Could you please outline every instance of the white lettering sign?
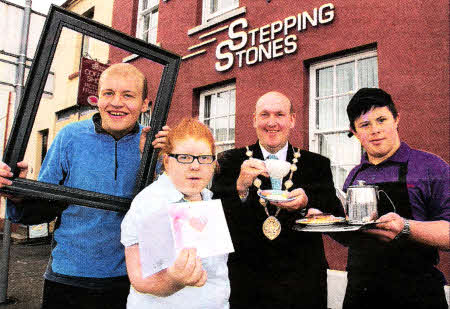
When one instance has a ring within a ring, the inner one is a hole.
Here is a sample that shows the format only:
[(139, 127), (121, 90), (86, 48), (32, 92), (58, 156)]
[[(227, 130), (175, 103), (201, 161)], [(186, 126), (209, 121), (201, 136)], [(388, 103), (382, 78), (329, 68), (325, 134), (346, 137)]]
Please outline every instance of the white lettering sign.
[(249, 66), (261, 62), (266, 59), (274, 59), (296, 52), (298, 48), (298, 39), (296, 34), (291, 32), (301, 32), (307, 30), (308, 27), (317, 27), (332, 22), (334, 18), (334, 4), (328, 3), (312, 10), (312, 14), (305, 11), (296, 15), (286, 17), (282, 20), (278, 20), (263, 26), (245, 31), (248, 27), (248, 22), (245, 18), (241, 18), (234, 21), (229, 25), (228, 34), (229, 39), (219, 43), (216, 48), (216, 57), (218, 61), (214, 64), (217, 71), (225, 71), (231, 69), (236, 62), (239, 67), (246, 65)]

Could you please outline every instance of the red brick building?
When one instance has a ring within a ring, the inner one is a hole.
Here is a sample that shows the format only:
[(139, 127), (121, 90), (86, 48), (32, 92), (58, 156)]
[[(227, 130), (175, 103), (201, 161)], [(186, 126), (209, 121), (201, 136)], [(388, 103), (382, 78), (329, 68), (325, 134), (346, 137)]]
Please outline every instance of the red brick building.
[[(448, 162), (450, 158), (449, 96), (450, 92), (449, 67), (449, 3), (443, 0), (432, 1), (334, 0), (330, 2), (317, 0), (144, 0), (115, 0), (112, 26), (125, 33), (145, 39), (183, 57), (167, 123), (173, 124), (186, 115), (198, 117), (213, 128), (220, 149), (243, 146), (256, 141), (256, 135), (252, 125), (252, 112), (257, 98), (269, 90), (278, 90), (290, 97), (297, 113), (296, 124), (291, 136), (291, 142), (299, 147), (323, 154), (331, 159), (336, 187), (341, 187), (349, 170), (360, 161), (361, 149), (357, 140), (347, 138), (348, 123), (345, 109), (350, 98), (360, 87), (380, 87), (391, 93), (401, 115), (400, 135), (410, 146), (435, 153)], [(346, 257), (345, 250), (332, 241), (327, 240), (327, 253), (332, 269), (344, 269)], [(142, 60), (113, 49), (110, 56), (112, 62), (128, 61), (142, 67), (149, 75), (154, 70), (142, 64)], [(450, 281), (449, 253), (442, 253), (441, 267)]]

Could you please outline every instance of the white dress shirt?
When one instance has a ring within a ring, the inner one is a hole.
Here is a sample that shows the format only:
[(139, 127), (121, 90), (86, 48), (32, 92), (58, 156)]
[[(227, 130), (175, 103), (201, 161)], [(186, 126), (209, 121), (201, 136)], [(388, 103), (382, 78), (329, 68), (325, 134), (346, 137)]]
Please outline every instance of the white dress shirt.
[[(277, 157), (279, 161), (280, 160), (286, 161), (287, 156), (288, 144), (286, 141), (286, 145), (276, 153), (272, 155), (278, 156)], [(265, 161), (267, 158), (267, 157), (272, 153), (268, 152), (259, 142), (259, 144)]]

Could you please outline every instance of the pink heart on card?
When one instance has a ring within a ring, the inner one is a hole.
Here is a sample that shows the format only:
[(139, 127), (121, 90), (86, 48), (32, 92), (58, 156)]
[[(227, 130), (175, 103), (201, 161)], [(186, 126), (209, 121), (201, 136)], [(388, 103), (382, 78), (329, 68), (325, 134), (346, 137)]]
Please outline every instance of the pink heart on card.
[(198, 217), (191, 217), (189, 221), (189, 224), (195, 229), (200, 232), (202, 232), (208, 221), (208, 220), (206, 217), (202, 216)]

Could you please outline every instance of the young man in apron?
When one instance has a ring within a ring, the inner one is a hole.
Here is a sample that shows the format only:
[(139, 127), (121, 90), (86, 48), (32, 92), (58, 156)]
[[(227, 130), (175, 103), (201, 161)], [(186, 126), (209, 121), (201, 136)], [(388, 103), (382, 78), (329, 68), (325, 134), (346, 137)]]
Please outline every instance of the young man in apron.
[(378, 88), (362, 88), (352, 98), (347, 108), (351, 133), (357, 137), (365, 151), (360, 164), (351, 171), (344, 185), (344, 191), (359, 180), (375, 185), (389, 196), (396, 208), (395, 212), (384, 194), (380, 194), (377, 223), (374, 228), (353, 236), (349, 243), (348, 270), (348, 283), (343, 308), (378, 308), (386, 306), (398, 308), (447, 308), (444, 290), (445, 279), (442, 273), (435, 267), (439, 261), (438, 249), (448, 250), (450, 246), (449, 232), (450, 228), (449, 165), (436, 155), (410, 148), (405, 142), (401, 142), (398, 131), (400, 117), (389, 94)]

